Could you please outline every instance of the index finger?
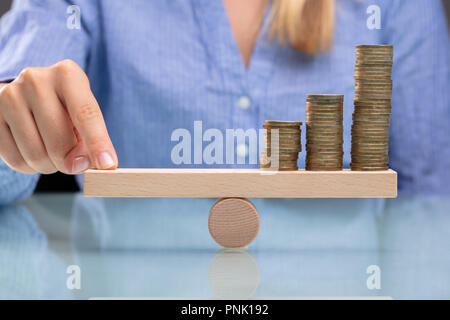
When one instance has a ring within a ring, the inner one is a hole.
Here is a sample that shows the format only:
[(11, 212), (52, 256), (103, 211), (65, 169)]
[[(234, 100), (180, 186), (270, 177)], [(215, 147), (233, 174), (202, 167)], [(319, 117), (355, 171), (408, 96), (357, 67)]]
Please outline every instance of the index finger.
[(109, 136), (101, 110), (96, 99), (91, 91), (89, 81), (83, 70), (74, 63), (65, 61), (58, 66), (57, 81), (56, 86), (58, 95), (67, 109), (73, 124), (78, 131), (87, 148), (91, 162), (97, 169), (112, 169), (117, 167), (117, 156)]

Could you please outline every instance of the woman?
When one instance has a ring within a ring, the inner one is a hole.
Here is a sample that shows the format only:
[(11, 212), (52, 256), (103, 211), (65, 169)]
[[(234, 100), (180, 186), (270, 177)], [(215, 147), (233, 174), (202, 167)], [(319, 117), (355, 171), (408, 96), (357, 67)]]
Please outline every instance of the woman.
[[(77, 0), (68, 9), (66, 1), (15, 1), (12, 10), (1, 20), (0, 64), (0, 115), (0, 202), (9, 202), (29, 195), (34, 189), (39, 173), (63, 172), (76, 175), (90, 167), (107, 169), (116, 168), (119, 159), (122, 167), (175, 167), (170, 155), (173, 148), (172, 133), (179, 128), (192, 129), (195, 121), (202, 121), (202, 128), (215, 128), (224, 132), (228, 128), (259, 128), (266, 119), (304, 120), (306, 93), (345, 93), (344, 118), (344, 165), (350, 162), (350, 135), (353, 91), (354, 46), (358, 44), (393, 44), (395, 48), (390, 150), (390, 166), (399, 172), (399, 187), (403, 192), (448, 191), (450, 155), (449, 134), (449, 42), (441, 1), (410, 0), (374, 1), (339, 0), (279, 0), (271, 2), (263, 0), (194, 0), (162, 1)], [(201, 162), (192, 160), (192, 166), (203, 166)], [(375, 20), (380, 22), (380, 27), (369, 22)], [(246, 145), (235, 148), (242, 153)]]

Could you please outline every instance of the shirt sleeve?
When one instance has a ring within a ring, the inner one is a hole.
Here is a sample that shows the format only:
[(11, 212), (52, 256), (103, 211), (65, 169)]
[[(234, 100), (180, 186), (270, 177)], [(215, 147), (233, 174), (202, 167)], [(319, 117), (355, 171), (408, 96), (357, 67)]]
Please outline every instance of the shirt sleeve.
[(404, 192), (415, 193), (450, 193), (450, 125), (450, 98), (449, 94), (450, 74), (450, 47), (444, 8), (439, 0), (424, 1), (420, 0), (411, 0), (405, 1), (399, 0), (391, 3), (386, 13), (386, 23), (385, 27), (386, 43), (394, 44), (393, 88), (390, 151), (390, 159), (391, 167), (399, 172), (399, 189)]
[(32, 175), (28, 175), (17, 172), (11, 169), (0, 159), (0, 205), (8, 204), (18, 200), (24, 199), (32, 194), (35, 188), (39, 178), (39, 174)]
[[(29, 67), (42, 67), (49, 66), (65, 59), (71, 59), (85, 69), (89, 50), (91, 29), (87, 26), (96, 7), (86, 1), (69, 1), (78, 4), (72, 5), (63, 0), (15, 0), (12, 8), (0, 21), (0, 81), (7, 81), (16, 78), (23, 69)], [(75, 18), (79, 12), (79, 20)], [(77, 21), (80, 21), (78, 29)]]
[[(71, 59), (83, 68), (86, 68), (88, 57), (92, 28), (90, 21), (93, 21), (96, 15), (96, 1), (81, 0), (73, 1), (57, 0), (15, 0), (12, 9), (0, 19), (0, 83), (15, 79), (24, 68), (31, 67), (42, 67), (49, 66), (65, 59)], [(0, 158), (0, 205), (27, 197), (34, 191), (39, 175), (27, 175), (12, 171)], [(79, 11), (81, 18), (76, 18)]]

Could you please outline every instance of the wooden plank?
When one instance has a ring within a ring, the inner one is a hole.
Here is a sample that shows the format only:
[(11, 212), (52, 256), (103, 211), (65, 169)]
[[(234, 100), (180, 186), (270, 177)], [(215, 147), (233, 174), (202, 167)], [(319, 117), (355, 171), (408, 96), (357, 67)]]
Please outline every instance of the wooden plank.
[(103, 170), (91, 170), (86, 172), (84, 178), (84, 192), (86, 196), (93, 197), (173, 197), (206, 198), (240, 197), (247, 198), (395, 198), (397, 194), (397, 174), (394, 170), (380, 171), (352, 171), (348, 170), (328, 172), (310, 171), (305, 170), (276, 172), (259, 169), (119, 169), (111, 171)]

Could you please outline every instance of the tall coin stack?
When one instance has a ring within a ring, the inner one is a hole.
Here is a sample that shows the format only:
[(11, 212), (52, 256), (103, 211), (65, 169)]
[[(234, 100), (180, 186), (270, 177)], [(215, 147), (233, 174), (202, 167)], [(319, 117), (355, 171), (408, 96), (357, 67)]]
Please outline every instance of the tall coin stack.
[(342, 170), (343, 166), (343, 95), (308, 95), (306, 103), (306, 170), (317, 171), (337, 171)]
[[(298, 153), (301, 152), (301, 128), (302, 122), (284, 121), (271, 121), (269, 120), (264, 123), (263, 127), (265, 129), (265, 149), (261, 154), (261, 159), (260, 164), (261, 168), (270, 168), (282, 171), (291, 171), (298, 170)], [(276, 139), (276, 135), (272, 132), (274, 129), (278, 129), (278, 139)], [(272, 136), (274, 137), (274, 141), (272, 143)]]
[(352, 131), (352, 147), (351, 151), (352, 161), (350, 165), (352, 170), (388, 170), (388, 165), (389, 131), (391, 107), (392, 89), (392, 82), (391, 78), (393, 61), (393, 47), (390, 45), (361, 45), (356, 47), (355, 84), (355, 90), (354, 107)]

